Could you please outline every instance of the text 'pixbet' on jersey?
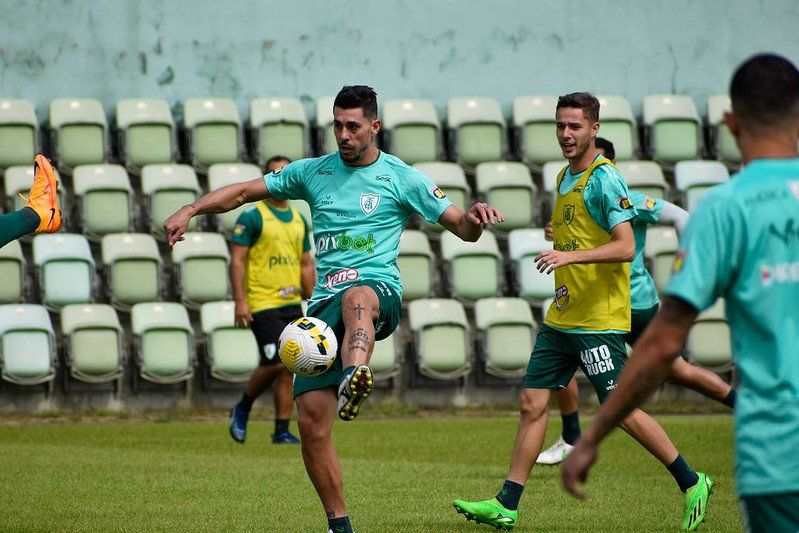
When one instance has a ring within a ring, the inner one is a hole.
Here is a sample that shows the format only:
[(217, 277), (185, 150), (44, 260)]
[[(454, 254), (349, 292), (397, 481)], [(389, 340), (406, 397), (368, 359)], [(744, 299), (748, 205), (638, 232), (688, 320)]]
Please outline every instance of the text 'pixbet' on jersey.
[(319, 254), (331, 251), (340, 250), (347, 250), (351, 249), (357, 252), (365, 252), (368, 254), (374, 254), (374, 248), (378, 243), (373, 234), (369, 233), (366, 237), (360, 236), (350, 237), (347, 233), (347, 229), (338, 235), (325, 234), (319, 237), (316, 244), (317, 252)]

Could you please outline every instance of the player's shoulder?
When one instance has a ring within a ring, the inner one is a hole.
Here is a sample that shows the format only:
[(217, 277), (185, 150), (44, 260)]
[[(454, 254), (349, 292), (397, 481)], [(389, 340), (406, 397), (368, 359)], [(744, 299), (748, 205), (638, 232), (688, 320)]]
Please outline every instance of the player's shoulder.
[(409, 165), (397, 156), (384, 152), (383, 151), (382, 163), (385, 167), (394, 173), (399, 176), (409, 176), (424, 175), (417, 169)]
[(624, 182), (623, 177), (618, 169), (613, 164), (607, 163), (596, 167), (593, 173), (595, 177), (598, 177), (604, 180), (619, 181)]
[(321, 169), (326, 169), (330, 167), (331, 172), (333, 164), (338, 158), (338, 153), (334, 152), (320, 157), (299, 159), (289, 164), (286, 168), (303, 174), (307, 176), (314, 174)]

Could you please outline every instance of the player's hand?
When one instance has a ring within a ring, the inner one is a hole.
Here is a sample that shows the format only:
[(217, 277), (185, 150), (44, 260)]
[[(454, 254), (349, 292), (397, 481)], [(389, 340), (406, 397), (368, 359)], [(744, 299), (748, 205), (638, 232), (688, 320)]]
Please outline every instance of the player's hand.
[(235, 302), (235, 323), (237, 327), (244, 328), (248, 328), (253, 321), (253, 317), (249, 307), (245, 301)]
[(569, 453), (561, 467), (561, 476), (563, 486), (567, 493), (578, 499), (584, 499), (585, 495), (582, 491), (578, 489), (578, 484), (584, 484), (587, 480), (589, 471), (596, 460), (598, 455), (597, 446), (589, 443), (584, 438), (580, 438), (577, 442), (573, 450)]
[(165, 232), (167, 244), (171, 248), (178, 242), (184, 240), (183, 235), (188, 228), (189, 223), (194, 213), (194, 209), (191, 205), (186, 205), (166, 219), (163, 225)]
[(569, 252), (567, 252), (556, 250), (545, 250), (537, 255), (535, 259), (536, 265), (539, 272), (550, 274), (553, 270), (570, 264)]
[(469, 221), (476, 225), (493, 224), (504, 222), (504, 216), (496, 209), (485, 203), (476, 203), (466, 212), (466, 216)]
[(544, 227), (544, 231), (545, 239), (549, 241), (553, 241), (554, 239), (554, 231), (553, 226), (551, 221), (548, 221)]

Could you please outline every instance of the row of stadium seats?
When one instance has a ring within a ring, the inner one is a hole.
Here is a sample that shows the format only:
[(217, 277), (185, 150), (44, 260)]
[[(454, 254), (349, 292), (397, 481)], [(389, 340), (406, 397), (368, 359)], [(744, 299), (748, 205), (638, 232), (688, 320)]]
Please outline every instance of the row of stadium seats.
[[(119, 392), (128, 363), (128, 354), (132, 355), (134, 392), (140, 379), (159, 384), (188, 383), (199, 367), (197, 352), (203, 351), (203, 371), (216, 380), (234, 383), (245, 383), (258, 363), (258, 347), (251, 330), (234, 327), (234, 303), (222, 301), (203, 304), (200, 309), (199, 333), (195, 333), (185, 308), (179, 304), (166, 302), (143, 302), (132, 306), (129, 334), (124, 330), (114, 309), (106, 304), (76, 304), (64, 306), (60, 315), (60, 330), (57, 334), (45, 307), (31, 304), (0, 305), (0, 365), (3, 380), (19, 385), (53, 384), (59, 365), (57, 339), (61, 337), (63, 349), (63, 368), (70, 379), (96, 384), (116, 381)], [(426, 379), (441, 381), (458, 381), (477, 368), (478, 376), (517, 381), (524, 375), (538, 327), (527, 301), (517, 298), (489, 298), (476, 301), (472, 321), (459, 301), (447, 299), (423, 299), (410, 302), (404, 328), (409, 327), (411, 342), (406, 349), (400, 329), (376, 345), (371, 364), (379, 381), (408, 371), (411, 385)], [(689, 336), (687, 350), (690, 360), (720, 372), (732, 369), (729, 334), (721, 303), (699, 316)]]
[[(252, 161), (263, 167), (266, 160), (277, 153), (295, 159), (311, 155), (311, 129), (301, 102), (291, 98), (260, 98), (250, 101), (249, 135), (234, 101), (226, 98), (192, 98), (183, 102), (182, 111), (186, 150), (185, 159), (180, 156), (177, 125), (167, 102), (159, 99), (122, 99), (116, 105), (113, 133), (99, 100), (60, 98), (50, 102), (48, 122), (53, 159), (59, 170), (68, 174), (79, 165), (109, 162), (113, 146), (120, 161), (135, 175), (146, 165), (187, 161), (204, 174), (212, 164)], [(452, 98), (447, 104), (446, 129), (442, 125), (432, 101), (419, 99), (392, 99), (382, 103), (383, 132), (382, 146), (410, 164), (449, 158), (471, 169), (481, 163), (516, 158), (539, 172), (544, 163), (562, 158), (554, 133), (555, 96), (520, 96), (513, 101), (510, 129), (496, 99), (485, 97)], [(624, 96), (601, 96), (602, 135), (615, 143), (618, 160), (632, 160), (646, 155), (666, 165), (707, 155), (734, 166), (740, 164), (740, 154), (721, 116), (730, 105), (728, 96), (713, 96), (708, 99), (706, 123), (708, 141), (704, 141), (703, 122), (691, 97), (679, 95), (652, 95), (643, 99), (641, 139), (637, 119)], [(0, 171), (12, 166), (28, 164), (41, 148), (39, 126), (32, 103), (24, 99), (1, 99), (0, 104)], [(314, 135), (317, 154), (329, 153), (337, 149), (332, 128), (332, 96), (317, 99)]]

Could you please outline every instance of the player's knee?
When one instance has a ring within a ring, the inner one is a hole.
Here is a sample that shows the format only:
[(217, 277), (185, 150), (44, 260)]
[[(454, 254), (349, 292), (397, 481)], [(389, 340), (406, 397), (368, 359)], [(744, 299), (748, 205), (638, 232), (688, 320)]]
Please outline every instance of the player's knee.
[(298, 409), (298, 426), (301, 438), (303, 442), (317, 442), (329, 438), (331, 434), (330, 429), (326, 423), (324, 415), (317, 409)]
[(342, 300), (342, 310), (345, 321), (353, 320), (374, 319), (375, 311), (375, 304), (367, 291), (360, 287), (355, 287), (346, 291)]
[(536, 419), (544, 415), (548, 404), (547, 399), (541, 395), (532, 393), (525, 389), (520, 396), (519, 403), (520, 414), (522, 418)]

